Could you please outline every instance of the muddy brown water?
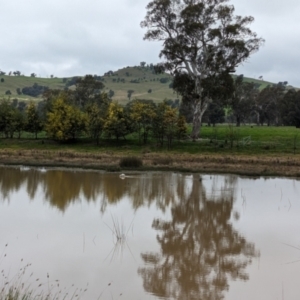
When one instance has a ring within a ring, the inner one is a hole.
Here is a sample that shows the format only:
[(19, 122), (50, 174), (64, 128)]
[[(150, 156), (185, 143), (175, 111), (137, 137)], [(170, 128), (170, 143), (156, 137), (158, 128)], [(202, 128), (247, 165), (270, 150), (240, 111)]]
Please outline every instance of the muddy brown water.
[(300, 181), (292, 178), (250, 178), (228, 175), (187, 174), (156, 172), (128, 174), (122, 180), (119, 173), (106, 173), (90, 171), (17, 167), (13, 168), (0, 167), (0, 250), (1, 288), (7, 283), (31, 288), (37, 293), (60, 295), (61, 299), (68, 293), (66, 299), (188, 299), (216, 300), (221, 299), (259, 299), (268, 300), (283, 299), (300, 300)]

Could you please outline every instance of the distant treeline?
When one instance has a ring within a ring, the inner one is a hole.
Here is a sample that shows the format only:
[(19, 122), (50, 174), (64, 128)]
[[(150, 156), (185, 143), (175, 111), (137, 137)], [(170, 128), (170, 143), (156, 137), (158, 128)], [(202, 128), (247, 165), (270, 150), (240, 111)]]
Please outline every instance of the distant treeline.
[[(130, 134), (135, 133), (141, 143), (147, 144), (150, 138), (155, 141), (158, 145), (171, 147), (174, 139), (182, 139), (187, 137), (187, 123), (192, 122), (192, 115), (191, 102), (188, 96), (183, 97), (182, 101), (176, 100), (165, 100), (158, 104), (150, 100), (142, 100), (134, 99), (123, 106), (111, 100), (114, 91), (105, 94), (103, 80), (92, 75), (88, 75), (83, 78), (79, 77), (70, 81), (75, 88), (71, 90), (52, 90), (37, 85), (33, 85), (33, 90), (43, 91), (43, 100), (37, 103), (4, 99), (0, 103), (0, 133), (7, 138), (20, 137), (23, 131), (32, 132), (36, 138), (39, 132), (45, 131), (49, 139), (64, 141), (74, 140), (82, 136), (89, 137), (98, 144), (102, 138), (125, 139)], [(237, 76), (234, 80), (234, 91), (229, 98), (213, 98), (204, 114), (203, 121), (211, 125), (228, 121), (239, 126), (244, 123), (255, 123), (259, 125), (284, 125), (300, 127), (300, 91), (293, 89), (288, 89), (287, 82), (279, 82), (260, 91), (258, 85), (251, 82), (245, 82), (242, 76)], [(128, 93), (130, 98), (133, 91), (129, 89)]]
[[(233, 90), (230, 96), (225, 98), (221, 96), (212, 98), (204, 115), (203, 122), (214, 125), (218, 123), (228, 122), (233, 123), (237, 126), (248, 123), (260, 125), (293, 126), (300, 127), (300, 91), (289, 87), (286, 81), (270, 85), (260, 91), (259, 84), (251, 82), (244, 81), (243, 75), (235, 77), (233, 84)], [(183, 96), (180, 108), (180, 113), (186, 117), (187, 122), (192, 122), (192, 115), (191, 102), (188, 96)]]
[(98, 143), (103, 136), (104, 138), (125, 139), (130, 134), (136, 133), (141, 143), (146, 144), (151, 136), (154, 139), (162, 146), (165, 144), (170, 148), (175, 139), (181, 139), (186, 136), (187, 126), (184, 117), (178, 114), (179, 101), (166, 101), (156, 104), (152, 101), (146, 100), (135, 100), (131, 101), (125, 106), (112, 102), (107, 93), (103, 92), (104, 84), (89, 74), (83, 78), (78, 78), (75, 82), (75, 89), (62, 91), (46, 89), (43, 94), (43, 100), (37, 103), (30, 102), (27, 106), (23, 101), (3, 99), (0, 103), (0, 131), (5, 138), (12, 138), (16, 136), (20, 138), (23, 131), (32, 132), (37, 138), (38, 132), (45, 131), (48, 137), (55, 140), (64, 141), (71, 141), (83, 136), (87, 136)]

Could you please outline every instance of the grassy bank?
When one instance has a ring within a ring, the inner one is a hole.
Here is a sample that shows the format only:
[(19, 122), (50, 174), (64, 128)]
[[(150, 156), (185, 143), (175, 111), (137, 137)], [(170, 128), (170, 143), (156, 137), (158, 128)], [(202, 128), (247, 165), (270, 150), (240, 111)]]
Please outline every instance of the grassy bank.
[(81, 138), (74, 142), (68, 143), (61, 143), (49, 140), (44, 132), (40, 133), (37, 140), (34, 139), (34, 135), (25, 132), (21, 134), (21, 139), (6, 139), (0, 136), (0, 149), (11, 149), (20, 150), (24, 149), (55, 150), (62, 151), (69, 150), (73, 151), (97, 153), (99, 152), (112, 151), (117, 153), (126, 150), (136, 154), (147, 151), (151, 152), (170, 153), (210, 154), (261, 155), (291, 155), (300, 154), (300, 129), (293, 127), (287, 127), (261, 126), (249, 125), (238, 127), (226, 124), (213, 127), (203, 126), (201, 130), (201, 139), (195, 142), (188, 139), (179, 141), (175, 139), (170, 150), (165, 147), (158, 147), (157, 142), (150, 139), (147, 145), (139, 143), (137, 134), (133, 134), (126, 137), (126, 140), (122, 139), (118, 141), (113, 139), (101, 139), (99, 145), (85, 137)]
[(195, 172), (232, 173), (247, 175), (269, 175), (300, 176), (300, 136), (297, 129), (292, 127), (267, 127), (245, 126), (238, 128), (226, 125), (214, 127), (203, 127), (201, 140), (194, 142), (189, 140), (181, 141), (175, 141), (171, 149), (160, 147), (153, 141), (146, 145), (140, 145), (136, 136), (132, 136), (125, 140), (118, 141), (112, 140), (102, 140), (99, 146), (86, 138), (80, 139), (74, 143), (59, 143), (46, 139), (44, 134), (36, 140), (28, 135), (24, 138), (18, 139), (0, 139), (0, 163), (5, 164), (22, 164), (32, 166), (48, 166), (75, 167), (116, 171), (135, 169), (135, 166), (120, 167), (120, 160), (125, 157), (136, 157), (142, 161), (141, 170), (167, 170)]
[[(133, 156), (139, 158), (142, 162), (141, 170), (172, 170), (176, 171), (232, 173), (252, 175), (271, 175), (300, 176), (300, 136), (298, 129), (291, 127), (271, 127), (243, 126), (239, 128), (233, 126), (223, 125), (215, 127), (203, 127), (201, 140), (194, 142), (189, 140), (175, 141), (171, 149), (163, 147), (158, 147), (156, 141), (151, 141), (146, 145), (141, 145), (138, 141), (137, 136), (132, 135), (126, 140), (117, 141), (113, 140), (102, 140), (98, 146), (87, 138), (80, 139), (74, 143), (60, 143), (50, 140), (42, 133), (36, 141), (28, 134), (20, 139), (0, 139), (0, 163), (5, 164), (24, 164), (32, 166), (53, 166), (74, 167), (121, 171), (120, 160), (125, 157)], [(126, 169), (135, 169), (130, 166)]]
[[(233, 173), (242, 175), (287, 176), (300, 176), (300, 156), (269, 156), (225, 155), (221, 154), (217, 155), (186, 154), (164, 153), (145, 153), (133, 156), (142, 161), (142, 166), (138, 168), (139, 170), (144, 171), (162, 170), (167, 171), (190, 172), (221, 173)], [(133, 170), (137, 169), (135, 166), (120, 167), (120, 161), (125, 157), (132, 157), (131, 153), (120, 152), (90, 153), (71, 151), (24, 150), (20, 151), (16, 150), (0, 150), (0, 160), (3, 165), (23, 165), (39, 167), (65, 167), (103, 170), (108, 171), (120, 171)]]

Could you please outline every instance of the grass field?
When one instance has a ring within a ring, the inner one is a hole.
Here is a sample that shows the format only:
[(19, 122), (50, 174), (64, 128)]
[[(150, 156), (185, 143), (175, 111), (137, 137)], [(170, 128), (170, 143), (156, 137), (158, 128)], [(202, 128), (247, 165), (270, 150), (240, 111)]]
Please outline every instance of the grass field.
[(213, 145), (205, 145), (205, 142), (200, 143), (203, 147), (215, 152), (233, 151), (238, 153), (257, 154), (266, 154), (271, 153), (280, 154), (297, 153), (300, 148), (300, 130), (294, 127), (256, 126), (257, 125), (236, 127), (232, 125), (221, 125), (214, 127), (203, 127), (202, 134), (202, 138), (207, 140), (208, 143)]
[[(147, 68), (135, 67), (127, 67), (114, 72), (114, 76), (105, 76), (105, 80), (104, 84), (107, 91), (111, 89), (115, 92), (113, 99), (121, 103), (125, 103), (129, 101), (127, 94), (127, 90), (133, 90), (134, 92), (132, 95), (131, 99), (137, 98), (142, 99), (152, 100), (156, 102), (159, 102), (165, 99), (174, 99), (178, 98), (178, 97), (169, 86), (172, 80), (171, 76), (167, 74), (154, 74), (151, 70)], [(168, 82), (162, 84), (159, 80), (162, 78), (168, 78)], [(123, 82), (117, 82), (118, 78), (126, 80)], [(151, 93), (147, 92), (151, 89)]]
[(218, 154), (263, 155), (292, 155), (300, 153), (300, 130), (293, 127), (282, 127), (249, 125), (238, 127), (229, 124), (222, 124), (215, 127), (202, 126), (201, 137), (198, 141), (194, 142), (189, 139), (179, 141), (175, 140), (171, 149), (167, 149), (166, 146), (162, 147), (158, 147), (155, 140), (150, 140), (148, 144), (144, 145), (139, 143), (137, 134), (133, 134), (126, 137), (126, 140), (102, 139), (99, 145), (97, 145), (89, 139), (84, 136), (73, 143), (60, 143), (50, 140), (48, 140), (45, 133), (40, 133), (36, 141), (33, 135), (28, 133), (23, 133), (20, 140), (16, 138), (10, 139), (0, 138), (0, 149), (32, 149), (63, 150), (85, 152), (97, 152), (106, 151), (139, 153), (144, 151), (157, 152), (180, 153), (203, 154)]
[[(142, 171), (163, 170), (185, 172), (228, 173), (256, 176), (287, 176), (300, 177), (300, 135), (295, 127), (269, 127), (243, 126), (238, 128), (227, 125), (220, 125), (216, 127), (203, 127), (201, 139), (195, 142), (189, 140), (175, 141), (171, 150), (165, 147), (157, 147), (157, 143), (153, 140), (146, 145), (140, 145), (136, 135), (128, 136), (126, 140), (101, 140), (100, 146), (95, 144), (87, 138), (82, 138), (73, 143), (60, 143), (47, 139), (43, 133), (36, 141), (32, 135), (26, 134), (22, 139), (8, 139), (0, 138), (0, 163), (6, 165), (23, 165), (43, 167), (61, 167), (84, 168), (111, 171), (120, 171), (124, 168), (120, 162), (125, 158), (134, 157), (141, 160), (141, 165), (138, 169)], [(136, 170), (135, 166), (125, 168), (127, 170)]]

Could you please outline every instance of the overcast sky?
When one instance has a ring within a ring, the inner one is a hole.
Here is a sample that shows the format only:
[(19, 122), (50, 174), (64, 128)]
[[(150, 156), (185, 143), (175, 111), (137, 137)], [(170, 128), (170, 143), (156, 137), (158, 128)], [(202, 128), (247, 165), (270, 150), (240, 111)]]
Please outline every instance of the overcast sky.
[[(159, 62), (160, 43), (142, 40), (145, 30), (139, 27), (146, 13), (146, 6), (149, 0), (25, 0), (0, 0), (1, 6), (0, 30), (1, 42), (1, 58), (0, 69), (6, 72), (18, 70), (27, 75), (33, 72), (42, 77), (47, 77), (53, 74), (58, 77), (92, 74), (102, 75), (109, 70), (116, 70), (123, 67), (137, 65), (142, 61), (149, 63), (155, 63)], [(248, 77), (257, 78), (262, 75), (265, 80), (274, 82), (287, 81), (292, 85), (300, 87), (300, 39), (298, 35), (300, 30), (300, 0), (233, 0), (228, 3), (234, 4), (237, 14), (254, 16), (255, 20), (251, 27), (258, 35), (266, 40), (265, 45), (237, 70), (237, 74), (243, 74)]]

